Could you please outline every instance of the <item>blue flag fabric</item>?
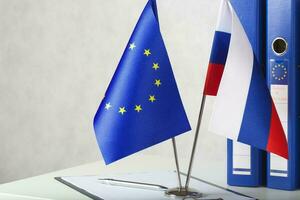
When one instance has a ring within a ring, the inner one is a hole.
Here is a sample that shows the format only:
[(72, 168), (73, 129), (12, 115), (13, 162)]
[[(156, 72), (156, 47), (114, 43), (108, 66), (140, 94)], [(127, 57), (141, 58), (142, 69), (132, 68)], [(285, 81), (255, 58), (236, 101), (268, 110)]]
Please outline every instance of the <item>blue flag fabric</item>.
[(106, 164), (108, 164), (183, 133), (191, 130), (178, 90), (164, 43), (161, 35), (158, 21), (156, 4), (155, 0), (149, 0), (136, 26), (110, 84), (95, 116), (94, 121), (94, 127), (98, 144)]

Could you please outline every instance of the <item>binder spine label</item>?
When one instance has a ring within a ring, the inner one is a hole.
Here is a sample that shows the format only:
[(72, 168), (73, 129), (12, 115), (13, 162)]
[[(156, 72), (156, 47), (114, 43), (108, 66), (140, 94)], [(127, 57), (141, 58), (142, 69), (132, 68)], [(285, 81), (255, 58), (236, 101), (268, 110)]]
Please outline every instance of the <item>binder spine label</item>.
[[(287, 139), (288, 127), (288, 72), (288, 60), (280, 61), (271, 60), (270, 65), (271, 63), (270, 69), (271, 71), (269, 79), (271, 84), (270, 85), (270, 91), (278, 113), (280, 119), (284, 129)], [(274, 154), (271, 154), (270, 159), (270, 176), (284, 177), (288, 177), (288, 161), (285, 159)]]
[(233, 145), (233, 171), (232, 173), (236, 175), (251, 175), (251, 149), (249, 145), (246, 145), (242, 143), (236, 142), (234, 140)]

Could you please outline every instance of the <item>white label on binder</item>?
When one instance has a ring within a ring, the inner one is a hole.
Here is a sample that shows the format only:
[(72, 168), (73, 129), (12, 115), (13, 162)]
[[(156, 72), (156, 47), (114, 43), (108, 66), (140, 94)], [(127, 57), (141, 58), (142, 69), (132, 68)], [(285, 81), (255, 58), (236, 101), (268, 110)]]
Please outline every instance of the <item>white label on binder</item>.
[(233, 174), (238, 175), (251, 175), (251, 150), (250, 146), (245, 144), (233, 141)]
[[(277, 110), (280, 119), (284, 129), (287, 138), (288, 124), (288, 86), (286, 85), (271, 85), (271, 94)], [(274, 154), (270, 154), (270, 176), (288, 177), (288, 164), (287, 160)]]

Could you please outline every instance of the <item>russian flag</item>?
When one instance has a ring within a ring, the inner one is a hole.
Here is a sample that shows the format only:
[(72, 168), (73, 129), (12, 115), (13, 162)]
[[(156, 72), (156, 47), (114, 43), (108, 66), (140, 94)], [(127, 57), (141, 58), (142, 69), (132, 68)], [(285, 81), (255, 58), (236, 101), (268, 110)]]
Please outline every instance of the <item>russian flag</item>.
[(239, 19), (232, 6), (228, 0), (223, 0), (221, 4), (218, 22), (213, 44), (206, 80), (204, 91), (204, 95), (214, 96), (215, 102), (209, 127), (210, 131), (227, 137), (234, 140), (271, 152), (288, 159), (288, 148), (286, 136), (268, 88), (248, 38)]

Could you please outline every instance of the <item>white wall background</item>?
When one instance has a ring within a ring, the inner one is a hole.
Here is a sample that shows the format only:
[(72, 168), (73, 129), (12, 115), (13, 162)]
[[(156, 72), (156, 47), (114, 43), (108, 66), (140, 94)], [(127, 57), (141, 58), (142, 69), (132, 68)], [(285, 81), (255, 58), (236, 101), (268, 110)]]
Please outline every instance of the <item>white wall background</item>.
[[(0, 0), (0, 183), (14, 180), (98, 160), (101, 158), (94, 136), (92, 121), (97, 108), (140, 14), (147, 0)], [(198, 114), (206, 70), (218, 12), (219, 0), (158, 0), (159, 15), (162, 33), (167, 47), (177, 81), (191, 125), (195, 127)], [(206, 156), (212, 159), (226, 160), (226, 140), (207, 131), (206, 127), (211, 106), (208, 103), (200, 138), (198, 151), (202, 156)], [(178, 137), (178, 146), (181, 158), (189, 156), (194, 132)], [(166, 142), (140, 153), (149, 154), (160, 154), (172, 156), (171, 142)]]

